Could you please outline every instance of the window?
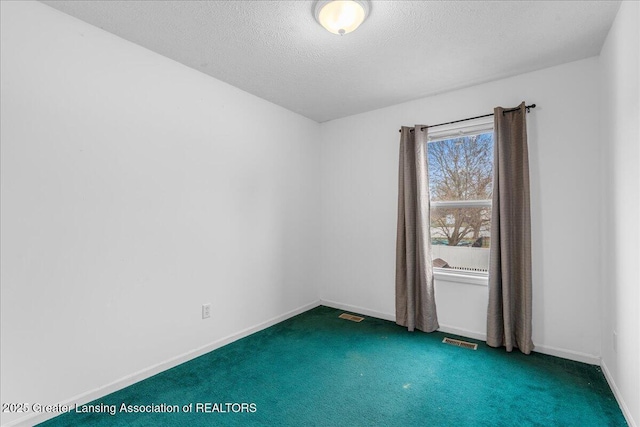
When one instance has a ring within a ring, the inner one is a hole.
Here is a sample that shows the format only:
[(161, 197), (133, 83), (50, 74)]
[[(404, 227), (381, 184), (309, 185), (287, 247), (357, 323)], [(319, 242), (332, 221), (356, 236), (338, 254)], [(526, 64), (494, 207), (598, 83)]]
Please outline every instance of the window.
[(452, 129), (431, 133), (428, 147), (429, 185), (431, 200), (431, 215), (430, 222), (433, 260), (436, 272), (462, 274), (482, 277), (486, 277), (489, 263), (489, 248), (491, 240), (491, 204), (493, 184), (493, 133), (492, 124), (487, 123), (479, 126)]

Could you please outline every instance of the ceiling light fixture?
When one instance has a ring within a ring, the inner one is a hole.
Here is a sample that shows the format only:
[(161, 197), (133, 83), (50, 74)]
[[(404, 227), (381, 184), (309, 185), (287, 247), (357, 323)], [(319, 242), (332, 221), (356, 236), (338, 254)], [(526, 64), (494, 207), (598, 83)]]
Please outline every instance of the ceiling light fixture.
[(362, 24), (369, 14), (370, 10), (370, 2), (367, 0), (325, 0), (323, 1), (317, 1), (314, 10), (315, 19), (327, 30), (332, 33), (342, 35), (352, 32)]

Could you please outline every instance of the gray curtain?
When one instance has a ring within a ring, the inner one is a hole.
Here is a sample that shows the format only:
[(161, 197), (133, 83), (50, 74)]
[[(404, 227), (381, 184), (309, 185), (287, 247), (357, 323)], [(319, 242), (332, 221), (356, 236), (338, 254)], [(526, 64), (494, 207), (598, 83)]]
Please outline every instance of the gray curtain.
[(524, 101), (517, 111), (507, 112), (499, 106), (494, 111), (494, 171), (489, 276), (489, 298), (487, 324), (487, 344), (493, 347), (505, 346), (507, 351), (512, 351), (515, 346), (524, 354), (529, 354), (533, 348), (532, 335), (532, 287), (531, 252), (530, 197), (528, 153), (526, 126), (526, 110)]
[(399, 171), (398, 212), (396, 256), (396, 323), (412, 331), (416, 328), (425, 332), (431, 332), (439, 328), (436, 311), (432, 263), (430, 232), (430, 201), (428, 181), (427, 144), (427, 130), (421, 130), (421, 126), (416, 126), (414, 132), (408, 127), (402, 127), (401, 131)]

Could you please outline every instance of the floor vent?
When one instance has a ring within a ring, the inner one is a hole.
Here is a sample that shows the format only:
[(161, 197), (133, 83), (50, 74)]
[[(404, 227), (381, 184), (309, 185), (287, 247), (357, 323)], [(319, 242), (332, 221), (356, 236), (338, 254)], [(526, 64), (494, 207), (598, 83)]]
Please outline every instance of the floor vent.
[(473, 350), (477, 350), (477, 344), (445, 337), (442, 342), (445, 343), (456, 346), (471, 349)]
[(343, 313), (338, 317), (340, 318), (356, 322), (361, 322), (365, 318), (357, 316), (345, 313)]

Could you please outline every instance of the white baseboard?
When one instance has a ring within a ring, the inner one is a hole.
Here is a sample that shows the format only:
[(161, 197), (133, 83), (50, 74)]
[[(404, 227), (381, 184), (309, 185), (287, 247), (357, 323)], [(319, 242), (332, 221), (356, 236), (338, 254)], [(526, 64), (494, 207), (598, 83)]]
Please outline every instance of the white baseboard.
[[(361, 307), (328, 300), (318, 300), (233, 334), (160, 363), (144, 369), (108, 384), (78, 395), (60, 403), (64, 405), (83, 405), (99, 398), (186, 362), (242, 338), (321, 305), (391, 321), (395, 321), (395, 315)], [(544, 354), (595, 365), (600, 365), (630, 427), (638, 427), (632, 418), (629, 410), (624, 401), (621, 397), (619, 391), (608, 370), (605, 363), (596, 356), (573, 351), (546, 346), (536, 345), (535, 351)], [(31, 426), (45, 421), (59, 414), (43, 414), (31, 414), (5, 424), (6, 427)], [(485, 334), (441, 324), (439, 331), (449, 333), (482, 341), (486, 339)]]
[[(534, 351), (544, 354), (589, 364), (596, 365), (600, 365), (600, 358), (597, 356), (579, 352), (542, 345), (536, 344)], [(391, 321), (395, 321), (395, 315), (368, 309), (363, 307), (351, 305), (323, 299), (320, 304), (330, 307)], [(478, 332), (441, 324), (438, 330), (441, 332), (453, 334), (482, 341), (486, 341), (486, 333)]]
[[(600, 359), (598, 356), (562, 349), (536, 344), (534, 350), (534, 351), (542, 354), (549, 355), (593, 365), (600, 365)], [(482, 341), (486, 341), (486, 334), (441, 324), (438, 330), (441, 332), (453, 334)]]
[[(597, 356), (565, 349), (561, 349), (549, 346), (535, 344), (534, 351), (542, 354), (549, 355), (593, 365), (600, 365), (600, 358)], [(486, 341), (486, 335), (487, 334), (444, 325), (440, 325), (439, 331), (475, 339), (481, 341)]]
[(534, 351), (540, 353), (580, 362), (593, 365), (600, 365), (601, 361), (600, 356), (592, 355), (588, 354), (565, 349), (561, 349), (549, 346), (540, 345), (535, 343)]
[[(164, 371), (196, 358), (223, 346), (245, 337), (321, 305), (319, 300), (277, 316), (201, 347), (192, 350), (160, 363), (139, 371), (108, 384), (80, 394), (60, 403), (68, 406), (83, 405), (104, 396), (129, 386)], [(27, 427), (43, 422), (61, 414), (53, 413), (41, 413), (37, 414), (30, 414), (26, 416), (2, 425), (6, 427)]]
[(440, 324), (438, 331), (440, 332), (457, 335), (464, 337), (475, 339), (481, 341), (486, 341), (486, 334), (481, 333), (460, 328), (453, 327), (446, 325)]
[(328, 300), (320, 300), (320, 305), (322, 305), (333, 308), (352, 312), (355, 314), (361, 314), (372, 317), (391, 321), (395, 321), (395, 314), (390, 314), (376, 311), (357, 306), (350, 305)]
[[(329, 307), (352, 312), (356, 314), (360, 314), (389, 321), (395, 322), (395, 314), (384, 313), (357, 306), (335, 302), (336, 301), (325, 300), (321, 300), (320, 304)], [(440, 324), (438, 331), (452, 334), (484, 341), (487, 337), (483, 334), (463, 329)]]
[(638, 425), (633, 418), (631, 413), (622, 396), (604, 360), (601, 360), (601, 367), (605, 377), (619, 405), (627, 423), (631, 427), (638, 427)]

